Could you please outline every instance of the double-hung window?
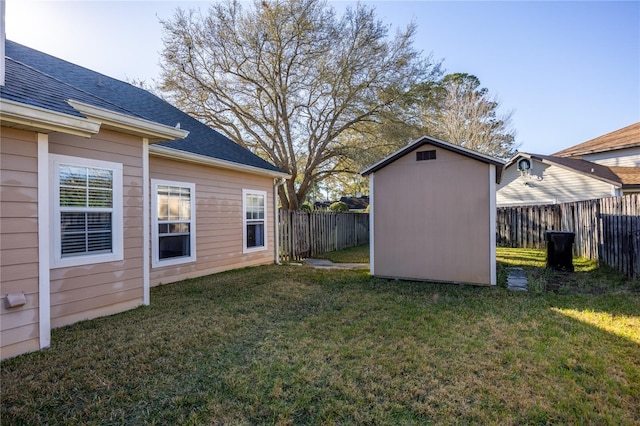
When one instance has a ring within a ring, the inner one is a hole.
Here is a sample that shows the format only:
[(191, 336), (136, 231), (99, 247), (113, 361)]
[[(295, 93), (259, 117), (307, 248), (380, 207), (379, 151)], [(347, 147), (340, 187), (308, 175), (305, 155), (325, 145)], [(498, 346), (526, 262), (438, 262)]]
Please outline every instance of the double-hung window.
[(160, 267), (196, 261), (195, 216), (195, 184), (189, 183), (152, 179), (152, 210), (153, 218), (152, 267)]
[(267, 196), (265, 191), (250, 190), (243, 189), (243, 253), (263, 250), (267, 248), (266, 243), (266, 200)]
[(50, 154), (50, 163), (51, 182), (53, 195), (52, 222), (53, 237), (51, 241), (52, 266), (57, 267), (73, 266), (123, 260), (123, 218), (122, 195), (122, 164), (74, 157)]

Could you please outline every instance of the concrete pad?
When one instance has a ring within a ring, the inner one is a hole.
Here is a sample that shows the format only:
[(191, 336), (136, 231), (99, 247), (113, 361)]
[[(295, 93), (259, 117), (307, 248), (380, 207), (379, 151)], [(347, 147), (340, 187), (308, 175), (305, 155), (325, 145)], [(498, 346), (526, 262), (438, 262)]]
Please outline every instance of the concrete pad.
[(329, 260), (325, 259), (304, 259), (304, 263), (312, 267), (320, 269), (368, 269), (370, 264), (354, 263), (335, 263)]
[(526, 274), (522, 268), (513, 267), (508, 269), (507, 288), (513, 291), (527, 291), (528, 286), (528, 282)]

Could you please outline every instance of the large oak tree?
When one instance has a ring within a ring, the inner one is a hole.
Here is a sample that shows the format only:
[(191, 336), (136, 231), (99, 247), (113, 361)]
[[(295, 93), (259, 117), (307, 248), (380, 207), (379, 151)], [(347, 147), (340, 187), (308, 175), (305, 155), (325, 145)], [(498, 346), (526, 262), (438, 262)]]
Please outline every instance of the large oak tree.
[[(349, 8), (340, 16), (323, 0), (264, 0), (245, 7), (236, 1), (217, 2), (205, 13), (198, 10), (177, 10), (173, 18), (162, 22), (164, 29), (162, 60), (163, 71), (161, 88), (178, 106), (210, 126), (219, 130), (241, 145), (269, 160), (292, 177), (279, 193), (282, 207), (295, 209), (300, 206), (309, 190), (328, 177), (343, 170), (344, 160), (357, 155), (349, 144), (353, 136), (379, 124), (383, 115), (392, 113), (395, 107), (412, 96), (412, 90), (438, 76), (439, 66), (412, 47), (416, 28), (413, 24), (391, 36), (389, 27), (376, 18), (374, 9), (360, 4)], [(375, 148), (376, 138), (369, 138), (366, 143), (368, 151)]]

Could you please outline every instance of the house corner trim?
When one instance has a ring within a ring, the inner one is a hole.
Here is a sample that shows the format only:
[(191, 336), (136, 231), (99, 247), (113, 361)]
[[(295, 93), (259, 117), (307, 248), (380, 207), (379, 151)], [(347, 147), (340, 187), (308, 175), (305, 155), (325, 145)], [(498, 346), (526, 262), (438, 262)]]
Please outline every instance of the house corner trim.
[(143, 138), (142, 155), (142, 172), (143, 186), (142, 190), (143, 198), (143, 230), (142, 234), (143, 242), (142, 246), (143, 256), (143, 305), (149, 305), (150, 303), (150, 243), (150, 217), (151, 213), (150, 206), (150, 185), (149, 162), (149, 138)]
[(496, 246), (496, 216), (497, 212), (496, 201), (496, 166), (490, 163), (489, 168), (489, 207), (490, 211), (489, 217), (490, 263), (490, 285), (497, 285)]
[(37, 140), (37, 162), (38, 174), (37, 183), (38, 189), (37, 193), (38, 205), (38, 265), (39, 269), (38, 274), (39, 287), (38, 291), (39, 305), (39, 344), (41, 350), (50, 346), (51, 336), (50, 290), (50, 256), (49, 252), (50, 242), (50, 215), (49, 210), (50, 206), (49, 191), (49, 158), (48, 135), (39, 133)]
[(374, 264), (375, 254), (375, 237), (374, 214), (375, 210), (374, 193), (374, 179), (375, 173), (371, 173), (369, 176), (369, 231), (370, 257), (370, 275), (374, 276), (375, 274)]

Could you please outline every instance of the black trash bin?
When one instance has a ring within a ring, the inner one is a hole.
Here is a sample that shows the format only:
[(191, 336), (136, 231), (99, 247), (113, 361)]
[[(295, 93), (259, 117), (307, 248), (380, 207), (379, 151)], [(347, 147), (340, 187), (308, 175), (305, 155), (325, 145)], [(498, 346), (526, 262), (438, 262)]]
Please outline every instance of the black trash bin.
[(546, 231), (545, 236), (547, 243), (547, 258), (546, 267), (562, 271), (574, 272), (574, 266), (572, 262), (572, 256), (573, 252), (572, 248), (574, 241), (575, 235), (573, 232), (563, 231)]

